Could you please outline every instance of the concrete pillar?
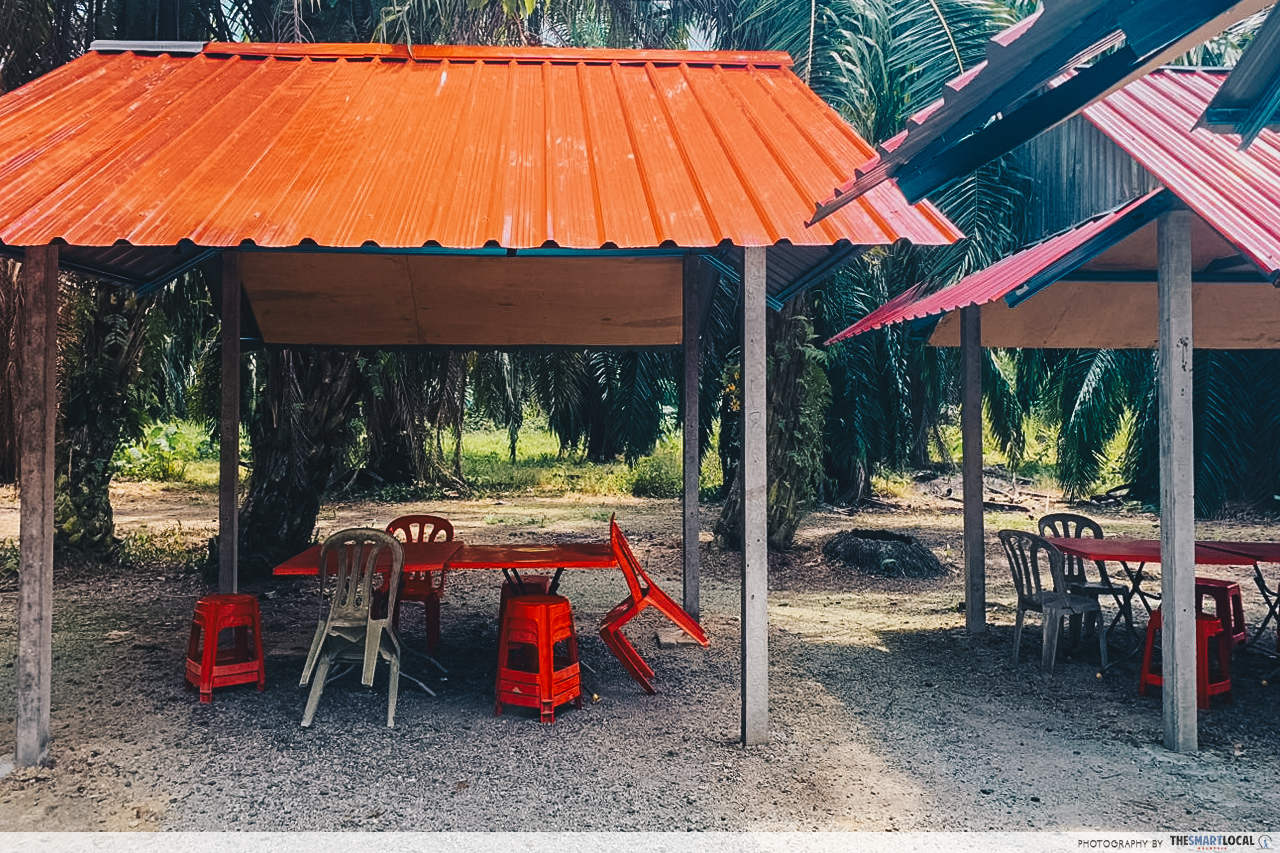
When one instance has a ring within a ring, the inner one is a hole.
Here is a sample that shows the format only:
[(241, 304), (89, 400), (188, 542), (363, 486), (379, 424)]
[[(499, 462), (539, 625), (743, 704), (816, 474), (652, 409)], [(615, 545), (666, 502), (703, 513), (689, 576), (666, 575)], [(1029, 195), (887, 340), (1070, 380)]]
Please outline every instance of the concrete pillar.
[(692, 254), (685, 256), (683, 282), (683, 325), (684, 389), (682, 405), (683, 471), (684, 476), (683, 499), (683, 608), (695, 620), (700, 619), (699, 504), (700, 472), (699, 438), (700, 328), (700, 304), (698, 288), (698, 258)]
[(1196, 678), (1196, 619), (1194, 593), (1195, 555), (1193, 424), (1193, 378), (1191, 212), (1183, 209), (1163, 213), (1158, 222), (1159, 381), (1159, 429), (1161, 501), (1161, 543), (1163, 635), (1163, 680), (1164, 743), (1167, 748), (1180, 753), (1198, 750)]
[(743, 489), (743, 560), (741, 625), (742, 647), (742, 737), (746, 746), (768, 743), (768, 656), (767, 475), (766, 362), (766, 248), (750, 247), (744, 250), (743, 292), (742, 401), (743, 420), (741, 477)]
[(966, 628), (971, 634), (986, 631), (985, 564), (985, 546), (983, 504), (982, 352), (981, 339), (981, 306), (969, 306), (961, 309), (962, 406), (961, 410), (963, 471), (963, 538), (965, 554), (965, 598)]
[(219, 515), (219, 592), (236, 593), (238, 589), (238, 494), (240, 407), (240, 369), (241, 285), (239, 255), (235, 250), (227, 250), (222, 253), (221, 298), (221, 393)]

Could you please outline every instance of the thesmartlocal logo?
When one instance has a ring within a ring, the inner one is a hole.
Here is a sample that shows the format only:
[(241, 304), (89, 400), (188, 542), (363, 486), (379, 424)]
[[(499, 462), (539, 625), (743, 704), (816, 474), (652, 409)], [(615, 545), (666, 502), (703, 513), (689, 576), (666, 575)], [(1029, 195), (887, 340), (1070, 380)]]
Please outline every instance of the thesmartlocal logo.
[(1266, 849), (1270, 849), (1270, 836), (1256, 837), (1252, 835), (1193, 834), (1189, 835), (1170, 835), (1170, 847), (1189, 847), (1201, 850), (1225, 850), (1233, 848), (1256, 848), (1260, 846)]

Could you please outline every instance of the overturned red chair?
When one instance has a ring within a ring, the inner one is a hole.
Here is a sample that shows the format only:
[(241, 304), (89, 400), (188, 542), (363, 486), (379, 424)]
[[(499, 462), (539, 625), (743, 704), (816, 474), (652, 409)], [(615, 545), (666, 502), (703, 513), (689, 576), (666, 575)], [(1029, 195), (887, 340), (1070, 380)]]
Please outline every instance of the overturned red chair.
[(616, 606), (605, 616), (600, 629), (600, 637), (640, 686), (649, 694), (656, 692), (651, 683), (654, 673), (621, 631), (624, 625), (648, 607), (655, 607), (701, 645), (708, 646), (709, 640), (700, 625), (655, 584), (640, 565), (615, 519), (611, 517), (610, 526), (611, 547), (627, 581), (630, 593), (627, 598)]

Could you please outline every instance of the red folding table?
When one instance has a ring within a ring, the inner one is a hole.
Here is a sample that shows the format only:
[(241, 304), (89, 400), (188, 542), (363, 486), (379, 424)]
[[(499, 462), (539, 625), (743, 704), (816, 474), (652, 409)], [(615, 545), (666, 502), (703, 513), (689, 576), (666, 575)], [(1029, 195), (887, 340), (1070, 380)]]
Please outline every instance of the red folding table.
[[(1141, 589), (1145, 564), (1160, 562), (1161, 544), (1159, 539), (1083, 538), (1051, 538), (1047, 540), (1061, 551), (1093, 560), (1107, 560), (1120, 563), (1131, 583), (1131, 591), (1137, 594), (1149, 613), (1151, 609), (1147, 594)], [(1253, 565), (1256, 583), (1268, 607), (1268, 613), (1248, 643), (1252, 645), (1273, 618), (1280, 619), (1280, 596), (1266, 585), (1259, 562), (1280, 562), (1280, 542), (1245, 542), (1214, 540), (1196, 540), (1194, 561), (1198, 565)], [(1136, 570), (1130, 566), (1131, 561), (1139, 564)]]
[[(424, 575), (443, 570), (449, 558), (465, 544), (459, 540), (417, 543), (402, 543), (404, 558), (402, 578), (420, 579)], [(318, 574), (321, 546), (317, 544), (296, 555), (273, 569), (272, 574), (276, 576), (314, 576)], [(389, 571), (391, 556), (390, 549), (382, 552), (380, 557)], [(330, 570), (336, 571), (336, 565)]]

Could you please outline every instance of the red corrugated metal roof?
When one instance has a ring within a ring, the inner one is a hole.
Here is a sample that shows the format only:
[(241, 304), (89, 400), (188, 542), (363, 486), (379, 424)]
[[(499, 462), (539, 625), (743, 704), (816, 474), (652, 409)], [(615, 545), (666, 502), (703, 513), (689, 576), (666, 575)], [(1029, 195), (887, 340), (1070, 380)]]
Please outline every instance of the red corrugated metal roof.
[(790, 71), (786, 54), (389, 46), (211, 44), (196, 56), (94, 51), (0, 99), (0, 242), (17, 247), (63, 240), (74, 246), (174, 246), (185, 240), (203, 246), (457, 248), (619, 248), (793, 245), (948, 243), (960, 233), (928, 204), (911, 207), (887, 185), (814, 228), (804, 226), (813, 200), (873, 154), (869, 146)]
[[(904, 132), (882, 146), (876, 158), (853, 171), (854, 178), (838, 184), (836, 190), (819, 201), (813, 219), (819, 221), (875, 186), (893, 177), (909, 198), (923, 198), (1075, 113), (1079, 108), (1211, 38), (1232, 23), (1270, 5), (1271, 0), (1215, 0), (1192, 3), (1170, 3), (1165, 0), (1044, 0), (1040, 11), (990, 39), (984, 62), (946, 84), (942, 97), (913, 116)], [(1106, 57), (1081, 70), (1068, 97), (1040, 98), (1046, 85), (1060, 74), (1110, 50)]]
[(1157, 190), (1114, 211), (1017, 253), (965, 278), (952, 286), (925, 296), (919, 296), (927, 283), (916, 285), (873, 311), (861, 320), (828, 340), (829, 345), (864, 332), (903, 321), (920, 320), (944, 314), (966, 306), (983, 305), (1012, 294), (1020, 288), (1050, 283), (1096, 255), (1092, 249), (1081, 255), (1080, 249), (1096, 244), (1111, 245), (1117, 239), (1150, 222), (1152, 217), (1168, 205), (1158, 205), (1157, 198), (1166, 191)]
[(1198, 120), (1229, 74), (1226, 70), (1164, 68), (1085, 109), (1084, 116), (1136, 160), (1271, 278), (1280, 275), (1280, 135), (1264, 129), (1248, 149), (1239, 151), (1239, 137), (1196, 127)]

